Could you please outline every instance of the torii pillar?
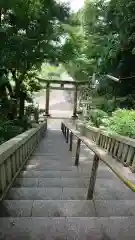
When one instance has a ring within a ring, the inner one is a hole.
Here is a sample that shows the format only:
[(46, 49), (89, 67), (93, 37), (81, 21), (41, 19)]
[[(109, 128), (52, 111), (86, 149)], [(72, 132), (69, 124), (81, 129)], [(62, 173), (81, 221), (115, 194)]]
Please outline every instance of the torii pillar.
[(50, 116), (49, 111), (49, 107), (50, 93), (50, 83), (47, 82), (46, 87), (46, 101), (45, 108), (45, 112), (44, 116), (49, 117)]
[(72, 118), (74, 119), (78, 118), (77, 113), (77, 103), (78, 89), (78, 85), (75, 85), (74, 99), (74, 103), (73, 114)]

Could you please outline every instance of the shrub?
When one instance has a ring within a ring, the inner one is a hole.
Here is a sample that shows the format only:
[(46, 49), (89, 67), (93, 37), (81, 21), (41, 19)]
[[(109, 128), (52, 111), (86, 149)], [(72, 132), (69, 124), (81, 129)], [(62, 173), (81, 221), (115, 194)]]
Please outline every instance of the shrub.
[(114, 99), (109, 99), (111, 100), (105, 99), (99, 104), (99, 109), (101, 109), (103, 111), (109, 113), (107, 114), (111, 114), (114, 110), (115, 112), (116, 107), (116, 103)]
[(25, 114), (30, 120), (33, 115), (33, 117), (36, 123), (40, 122), (39, 121), (39, 114), (41, 113), (41, 109), (40, 111), (39, 107), (36, 107), (32, 104), (28, 106), (27, 105)]
[(127, 136), (134, 138), (135, 138), (135, 111), (133, 110), (127, 110), (123, 109), (123, 110), (120, 109), (113, 112), (112, 117), (109, 118), (107, 122), (107, 130), (114, 132), (115, 132), (122, 135)]
[(6, 141), (7, 141), (12, 138), (18, 135), (32, 127), (32, 124), (31, 123), (27, 117), (28, 116), (24, 116), (22, 120), (18, 119), (10, 120), (0, 121), (0, 144), (1, 144)]
[(17, 135), (21, 134), (23, 132), (23, 128), (20, 126), (15, 125), (13, 121), (8, 121), (1, 123), (0, 124), (0, 143), (4, 143), (3, 142), (8, 140), (16, 136)]
[(90, 110), (90, 116), (89, 114), (90, 118), (90, 122), (91, 120), (97, 128), (98, 127), (103, 124), (105, 118), (106, 119), (108, 116), (109, 115), (105, 112), (99, 109), (92, 109), (94, 110)]
[(135, 95), (129, 95), (124, 98), (118, 99), (117, 101), (117, 105), (119, 108), (126, 109), (130, 109), (131, 110), (135, 108)]

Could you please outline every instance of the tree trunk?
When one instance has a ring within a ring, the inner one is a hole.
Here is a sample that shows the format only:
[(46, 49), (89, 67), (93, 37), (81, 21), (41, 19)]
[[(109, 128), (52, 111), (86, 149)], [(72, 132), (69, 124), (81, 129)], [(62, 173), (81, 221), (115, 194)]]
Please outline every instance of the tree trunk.
[(16, 75), (16, 70), (14, 69), (11, 70), (13, 78), (15, 82), (15, 97), (19, 102), (19, 119), (22, 119), (24, 116), (25, 98), (26, 97), (25, 94), (22, 89), (22, 83), (25, 75), (23, 72), (18, 78)]
[(11, 71), (13, 79), (15, 83), (14, 96), (14, 103), (13, 110), (14, 114), (13, 112), (15, 118), (16, 116), (17, 118), (18, 113), (17, 115), (18, 103), (19, 92), (18, 89), (19, 91), (18, 80), (16, 76), (16, 71), (17, 70), (13, 69)]
[(23, 119), (24, 115), (25, 99), (24, 93), (20, 93), (20, 97), (19, 106), (19, 119)]

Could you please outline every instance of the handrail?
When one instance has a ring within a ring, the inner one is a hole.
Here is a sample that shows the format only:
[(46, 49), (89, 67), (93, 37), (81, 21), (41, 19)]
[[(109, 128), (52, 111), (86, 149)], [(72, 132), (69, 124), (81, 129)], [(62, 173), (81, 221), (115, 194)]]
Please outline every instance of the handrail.
[(109, 133), (101, 129), (99, 129), (94, 127), (90, 127), (87, 129), (91, 130), (96, 133), (100, 132), (101, 134), (107, 137), (110, 137), (116, 139), (116, 140), (126, 144), (128, 143), (130, 146), (135, 147), (135, 139), (133, 139), (129, 137), (123, 136), (119, 134), (115, 133)]
[(91, 127), (87, 127), (81, 122), (76, 121), (75, 124), (75, 129), (81, 131), (81, 134), (86, 137), (97, 143), (97, 145), (104, 149), (108, 151), (109, 154), (119, 162), (121, 162), (125, 167), (129, 167), (132, 173), (135, 173), (135, 139), (134, 139), (116, 134), (114, 133), (110, 133), (106, 131), (101, 130), (101, 129), (90, 126)]
[(86, 126), (83, 125), (84, 129), (84, 131), (87, 130), (85, 131), (89, 130), (95, 133), (99, 133), (103, 135), (104, 136), (112, 138), (125, 144), (129, 144), (130, 146), (135, 147), (135, 139), (125, 136), (120, 135), (120, 134), (108, 132), (102, 129), (91, 126), (86, 127)]
[[(80, 145), (82, 141), (90, 150), (92, 150), (95, 154), (95, 156), (93, 162), (92, 171), (90, 179), (90, 183), (88, 192), (87, 199), (92, 199), (93, 197), (94, 189), (96, 180), (96, 176), (98, 167), (99, 161), (100, 160), (105, 163), (126, 186), (134, 192), (135, 192), (135, 184), (134, 184), (124, 176), (122, 175), (118, 169), (111, 164), (111, 161), (115, 159), (109, 155), (105, 150), (100, 148), (97, 144), (86, 137), (81, 135), (79, 131), (72, 128), (72, 124), (68, 123), (62, 122), (61, 129), (63, 133), (66, 138), (66, 142), (68, 142), (69, 133), (70, 131), (70, 146), (69, 150), (72, 151), (72, 145), (73, 135), (77, 137), (78, 141), (77, 142), (76, 156), (75, 160), (75, 164), (77, 167), (79, 163), (79, 159)], [(67, 133), (68, 131), (68, 135)]]

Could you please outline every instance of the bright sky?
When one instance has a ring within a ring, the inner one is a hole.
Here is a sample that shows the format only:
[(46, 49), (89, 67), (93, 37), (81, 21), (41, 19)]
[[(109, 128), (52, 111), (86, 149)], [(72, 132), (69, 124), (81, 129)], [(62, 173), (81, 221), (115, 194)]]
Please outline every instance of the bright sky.
[(58, 1), (65, 2), (69, 2), (72, 10), (75, 12), (76, 12), (81, 8), (82, 8), (84, 4), (84, 0), (60, 0)]

